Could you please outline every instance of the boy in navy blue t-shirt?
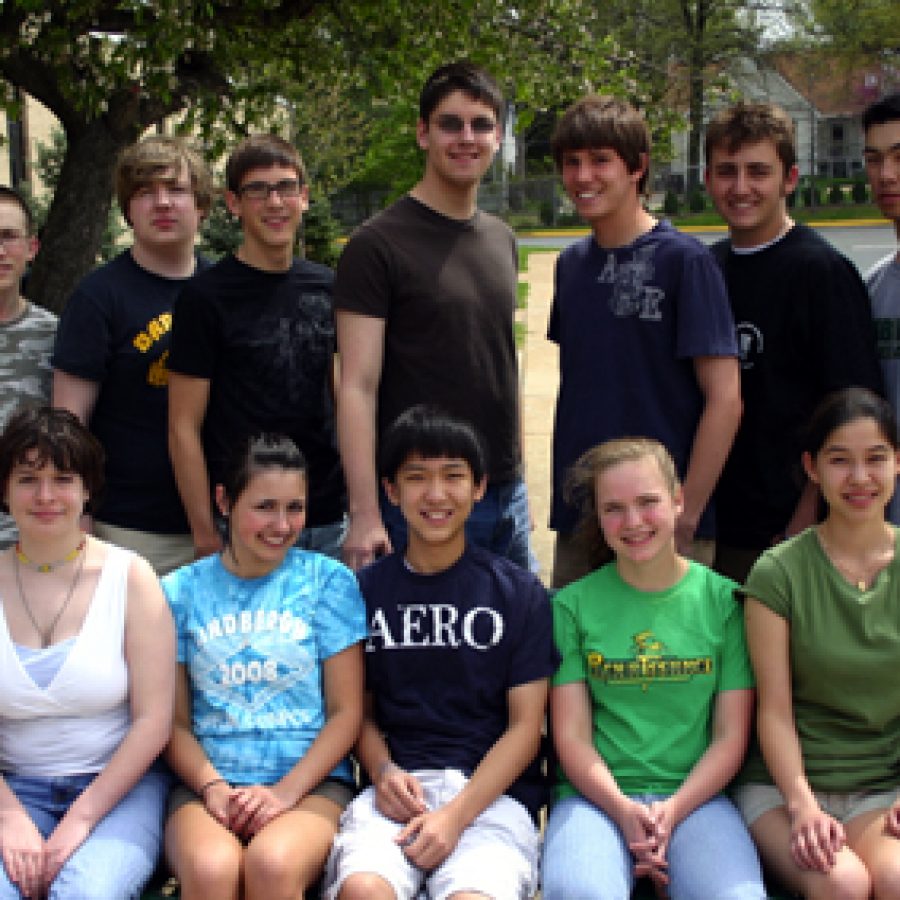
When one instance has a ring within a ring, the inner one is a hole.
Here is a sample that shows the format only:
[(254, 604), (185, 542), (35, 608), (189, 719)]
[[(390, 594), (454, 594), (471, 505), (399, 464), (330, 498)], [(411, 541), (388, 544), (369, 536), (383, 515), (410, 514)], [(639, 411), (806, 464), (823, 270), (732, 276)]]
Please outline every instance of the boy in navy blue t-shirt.
[(367, 712), (356, 753), (372, 784), (346, 809), (327, 870), (327, 898), (413, 898), (426, 881), (430, 897), (479, 894), (507, 898), (532, 896), (536, 888), (537, 835), (533, 820), (545, 797), (537, 762), (548, 682), (557, 665), (549, 604), (543, 586), (527, 571), (466, 541), (465, 521), (486, 487), (484, 453), (471, 426), (427, 407), (416, 406), (402, 414), (386, 434), (380, 450), (380, 468), (387, 497), (399, 507), (408, 525), (409, 541), (404, 553), (387, 556), (358, 574), (371, 629), (367, 649)]
[(734, 324), (722, 275), (710, 253), (697, 240), (650, 216), (642, 201), (649, 178), (650, 132), (640, 112), (616, 97), (585, 96), (571, 106), (558, 121), (552, 140), (552, 152), (564, 187), (575, 208), (593, 232), (564, 250), (558, 257), (548, 335), (559, 347), (560, 383), (553, 437), (553, 490), (549, 526), (557, 532), (552, 585), (561, 588), (592, 570), (592, 559), (576, 535), (577, 498), (567, 497), (566, 480), (570, 468), (586, 450), (608, 439), (637, 435), (657, 438), (673, 456), (684, 486), (684, 509), (675, 527), (679, 553), (711, 564), (715, 523), (706, 507), (727, 456), (740, 419), (741, 405)]

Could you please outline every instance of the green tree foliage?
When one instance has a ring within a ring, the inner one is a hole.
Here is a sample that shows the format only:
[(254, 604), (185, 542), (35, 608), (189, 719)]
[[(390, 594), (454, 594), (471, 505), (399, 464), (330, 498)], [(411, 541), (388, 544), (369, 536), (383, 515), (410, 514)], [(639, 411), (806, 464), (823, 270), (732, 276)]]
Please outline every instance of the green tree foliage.
[(587, 0), (523, 0), (515, 4), (490, 0), (453, 0), (435, 5), (405, 0), (327, 2), (320, 0), (80, 0), (3, 0), (0, 11), (0, 89), (9, 88), (4, 105), (15, 108), (14, 87), (34, 96), (58, 117), (66, 137), (66, 151), (30, 284), (37, 297), (50, 308), (59, 310), (79, 277), (95, 264), (109, 209), (111, 173), (118, 153), (148, 128), (176, 116), (183, 131), (196, 135), (213, 158), (249, 131), (277, 123), (293, 133), (309, 166), (312, 182), (329, 193), (365, 168), (392, 167), (413, 174), (390, 154), (413, 146), (414, 97), (426, 73), (442, 62), (465, 55), (489, 66), (525, 109), (563, 104), (584, 90), (602, 85), (640, 99), (642, 91), (632, 60), (617, 53), (612, 41), (590, 26), (597, 13)]
[(900, 12), (896, 0), (793, 0), (789, 8), (800, 35), (809, 38), (818, 45), (830, 48), (848, 65), (875, 58), (879, 59), (888, 66), (900, 64)]

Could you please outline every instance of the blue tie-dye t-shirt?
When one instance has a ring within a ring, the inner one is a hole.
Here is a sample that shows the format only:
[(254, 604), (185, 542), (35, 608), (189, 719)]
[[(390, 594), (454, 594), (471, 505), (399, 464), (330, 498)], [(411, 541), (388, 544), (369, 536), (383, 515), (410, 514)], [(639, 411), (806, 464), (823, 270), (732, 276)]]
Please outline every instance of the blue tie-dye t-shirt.
[[(285, 775), (303, 756), (326, 722), (322, 662), (367, 636), (365, 609), (354, 574), (340, 563), (319, 554), (291, 548), (282, 565), (264, 577), (246, 580), (225, 570), (218, 555), (207, 557), (167, 575), (162, 583), (174, 615), (178, 636), (177, 659), (187, 667), (191, 692), (193, 732), (216, 770), (231, 784), (272, 784)], [(349, 762), (344, 759), (331, 774), (352, 781)]]

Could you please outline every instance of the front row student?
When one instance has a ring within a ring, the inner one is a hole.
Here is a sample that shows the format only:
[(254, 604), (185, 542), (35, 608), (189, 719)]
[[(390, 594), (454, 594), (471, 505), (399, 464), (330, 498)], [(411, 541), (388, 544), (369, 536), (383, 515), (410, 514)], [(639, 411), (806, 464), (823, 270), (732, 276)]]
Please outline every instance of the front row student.
[(353, 794), (352, 775), (347, 755), (359, 732), (362, 717), (363, 673), (361, 642), (366, 633), (363, 603), (353, 573), (329, 557), (294, 547), (305, 520), (308, 490), (305, 461), (293, 441), (281, 435), (260, 435), (243, 444), (228, 466), (214, 498), (227, 523), (223, 551), (172, 572), (163, 582), (178, 626), (178, 661), (174, 723), (167, 759), (184, 784), (173, 792), (165, 837), (167, 859), (181, 883), (182, 898), (243, 898), (250, 900), (297, 898), (319, 877), (337, 828), (340, 813)]
[(761, 751), (749, 758), (736, 798), (766, 864), (786, 886), (808, 898), (900, 898), (900, 594), (899, 531), (884, 519), (900, 467), (896, 424), (890, 404), (862, 388), (850, 388), (827, 397), (812, 416), (801, 460), (808, 476), (818, 488), (828, 508), (824, 521), (764, 553), (751, 571), (745, 584), (747, 639), (758, 683), (758, 728)]
[(128, 551), (83, 534), (78, 525), (83, 514), (97, 499), (103, 483), (103, 450), (97, 441), (68, 410), (25, 408), (12, 416), (0, 438), (0, 481), (3, 505), (19, 529), (19, 542), (0, 554), (0, 772), (0, 898), (45, 897), (55, 900), (136, 897), (152, 873), (158, 857), (168, 776), (152, 764), (167, 741), (171, 722), (175, 644), (171, 615), (150, 565)]
[(464, 526), (473, 506), (485, 491), (485, 456), (471, 426), (419, 405), (402, 414), (383, 436), (379, 465), (388, 499), (398, 506), (409, 528), (406, 552), (389, 555), (358, 573), (371, 627), (367, 649), (367, 709), (356, 753), (372, 784), (345, 811), (326, 872), (327, 898), (413, 898), (425, 884), (431, 898), (531, 898), (535, 892), (538, 839), (533, 817), (544, 800), (537, 760), (549, 678), (556, 667), (550, 609), (544, 588), (528, 571), (466, 541)]
[(553, 600), (554, 633), (563, 660), (553, 682), (550, 701), (552, 729), (562, 773), (547, 826), (543, 862), (543, 900), (585, 898), (628, 900), (636, 877), (650, 877), (660, 894), (679, 900), (688, 898), (753, 900), (766, 897), (757, 853), (735, 806), (721, 794), (743, 761), (751, 725), (753, 680), (745, 644), (741, 610), (733, 595), (736, 584), (675, 552), (675, 533), (684, 498), (672, 458), (660, 443), (646, 438), (607, 441), (582, 455), (571, 473), (571, 486), (582, 507), (581, 531), (599, 553), (612, 550), (614, 560), (563, 589)]

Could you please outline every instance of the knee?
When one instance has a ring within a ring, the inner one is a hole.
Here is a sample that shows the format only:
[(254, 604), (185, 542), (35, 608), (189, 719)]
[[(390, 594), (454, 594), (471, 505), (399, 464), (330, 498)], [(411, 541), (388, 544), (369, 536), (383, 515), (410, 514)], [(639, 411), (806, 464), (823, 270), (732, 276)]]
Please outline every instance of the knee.
[(870, 870), (870, 876), (872, 884), (872, 893), (875, 900), (900, 900), (900, 852), (888, 860), (881, 862)]
[(262, 842), (257, 839), (251, 842), (245, 852), (244, 867), (246, 880), (252, 884), (269, 886), (274, 897), (279, 886), (288, 881), (294, 890), (306, 867), (296, 845), (286, 841), (280, 842), (270, 840)]
[(858, 857), (848, 852), (842, 852), (833, 868), (825, 876), (821, 891), (816, 891), (809, 896), (815, 900), (869, 900), (872, 892), (872, 883), (866, 868)]
[(242, 860), (240, 847), (223, 842), (202, 842), (204, 844), (182, 849), (178, 856), (175, 873), (182, 885), (184, 893), (191, 896), (206, 897), (226, 897), (237, 896), (241, 878)]
[(355, 873), (347, 878), (342, 885), (337, 900), (394, 900), (395, 894), (392, 887), (381, 877), (373, 873)]

